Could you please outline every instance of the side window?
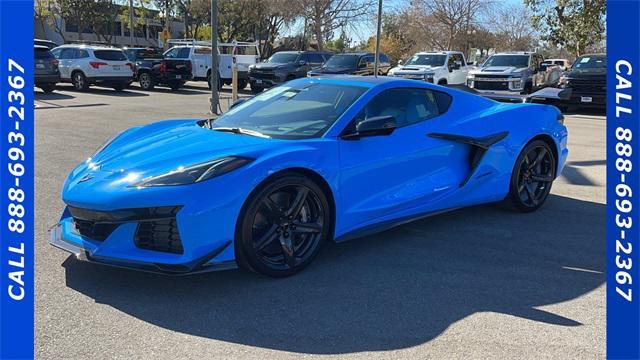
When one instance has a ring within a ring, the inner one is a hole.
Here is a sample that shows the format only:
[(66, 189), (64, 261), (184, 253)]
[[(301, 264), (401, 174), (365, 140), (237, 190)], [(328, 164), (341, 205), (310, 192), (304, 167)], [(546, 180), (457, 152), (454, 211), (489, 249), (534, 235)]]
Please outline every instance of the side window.
[(170, 48), (164, 55), (164, 57), (169, 58), (176, 58), (178, 54), (179, 49), (177, 48)]
[(178, 56), (176, 57), (185, 59), (189, 58), (190, 54), (191, 48), (187, 47), (184, 47), (179, 49)]
[(324, 59), (323, 62), (325, 62), (330, 59), (333, 55), (334, 54), (327, 53), (322, 55)]
[(461, 66), (465, 66), (466, 65), (463, 57), (461, 54), (454, 54), (453, 57), (454, 57), (454, 61), (456, 61), (460, 62)]
[(55, 58), (59, 59), (60, 57), (60, 56), (62, 49), (56, 48), (58, 49), (51, 50), (51, 52), (54, 56)]
[[(435, 92), (427, 89), (405, 88), (398, 88), (384, 91), (373, 98), (356, 117), (353, 127), (357, 123), (373, 117), (382, 116), (393, 116), (399, 127), (407, 126), (430, 119), (439, 115), (445, 111), (440, 111), (439, 104), (441, 103), (448, 108), (450, 101), (450, 97), (446, 94), (436, 96)], [(447, 104), (447, 97), (449, 100)]]
[(379, 57), (381, 63), (389, 63), (389, 61), (388, 57), (384, 54), (380, 54)]
[(87, 51), (82, 49), (76, 49), (74, 54), (74, 58), (78, 59), (82, 58), (86, 58), (90, 56), (89, 55)]
[(63, 48), (59, 55), (59, 59), (73, 59), (74, 55), (74, 49), (70, 48)]
[(367, 55), (363, 57), (362, 57), (360, 61), (360, 64), (363, 64), (367, 66), (372, 66), (373, 63), (375, 58), (371, 55)]
[(298, 61), (305, 61), (306, 63), (310, 63), (312, 62), (310, 56), (310, 54), (305, 53), (298, 55)]
[(323, 59), (321, 55), (317, 53), (311, 53), (306, 55), (310, 56), (309, 57), (309, 62), (313, 64), (319, 64), (323, 63)]

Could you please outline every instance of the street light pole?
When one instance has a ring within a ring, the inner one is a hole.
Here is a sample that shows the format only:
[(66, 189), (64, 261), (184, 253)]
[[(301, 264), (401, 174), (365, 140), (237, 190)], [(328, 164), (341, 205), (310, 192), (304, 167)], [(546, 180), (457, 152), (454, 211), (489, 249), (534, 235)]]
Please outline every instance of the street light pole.
[(380, 43), (381, 33), (382, 11), (382, 4), (383, 0), (378, 0), (377, 28), (376, 40), (375, 51), (374, 74), (375, 77), (379, 76), (378, 75), (379, 63)]
[(209, 79), (211, 88), (210, 111), (213, 114), (218, 114), (219, 101), (218, 82), (221, 80), (217, 77), (219, 64), (217, 46), (218, 31), (217, 10), (217, 0), (211, 0), (211, 57), (212, 57), (210, 73), (210, 79)]
[(130, 39), (130, 46), (134, 47), (134, 11), (133, 0), (129, 0), (129, 19)]

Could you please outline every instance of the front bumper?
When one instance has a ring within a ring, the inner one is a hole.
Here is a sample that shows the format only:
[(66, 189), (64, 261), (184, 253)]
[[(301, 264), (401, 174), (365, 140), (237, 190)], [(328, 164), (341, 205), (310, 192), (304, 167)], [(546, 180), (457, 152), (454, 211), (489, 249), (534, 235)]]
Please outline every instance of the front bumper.
[[(169, 275), (185, 275), (238, 268), (236, 262), (232, 261), (215, 262), (214, 259), (230, 247), (232, 242), (228, 240), (205, 255), (187, 262), (177, 264), (151, 260), (147, 261), (135, 260), (112, 253), (106, 256), (100, 253), (110, 253), (101, 249), (101, 245), (97, 241), (84, 237), (77, 232), (72, 218), (63, 216), (62, 220), (48, 231), (50, 236), (49, 242), (51, 245), (74, 255), (77, 260), (115, 267)], [(119, 251), (126, 251), (125, 247)]]
[(518, 94), (524, 91), (524, 83), (525, 79), (521, 77), (481, 77), (483, 78), (475, 77), (467, 78), (467, 86), (473, 88), (477, 91), (485, 93), (492, 93), (504, 95), (513, 94)]

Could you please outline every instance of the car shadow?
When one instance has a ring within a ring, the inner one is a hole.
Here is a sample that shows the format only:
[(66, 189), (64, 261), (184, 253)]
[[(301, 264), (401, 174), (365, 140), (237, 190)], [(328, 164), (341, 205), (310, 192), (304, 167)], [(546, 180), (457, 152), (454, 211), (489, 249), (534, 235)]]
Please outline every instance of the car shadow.
[(67, 91), (75, 93), (86, 93), (103, 95), (107, 96), (124, 97), (139, 97), (148, 96), (150, 95), (144, 92), (134, 91), (130, 88), (126, 88), (122, 91), (116, 91), (112, 88), (107, 87), (103, 87), (92, 85), (89, 89), (81, 91), (82, 90), (76, 90), (72, 85), (62, 87), (58, 84), (57, 88), (61, 90)]
[(75, 97), (68, 94), (65, 94), (58, 92), (54, 91), (55, 92), (45, 93), (41, 91), (35, 91), (34, 94), (34, 98), (36, 101), (47, 100), (67, 100), (74, 99)]
[(328, 243), (310, 267), (292, 278), (271, 279), (240, 270), (181, 277), (169, 277), (110, 268), (81, 262), (68, 258), (64, 263), (67, 286), (103, 304), (108, 305), (139, 319), (173, 331), (240, 344), (307, 354), (338, 354), (406, 348), (427, 342), (435, 338), (455, 322), (479, 312), (495, 312), (560, 326), (582, 326), (578, 321), (544, 310), (540, 306), (572, 300), (600, 287), (605, 282), (605, 205), (559, 196), (551, 196), (545, 206), (537, 212), (529, 214), (516, 213), (494, 206), (483, 206), (460, 210), (410, 223), (376, 235), (338, 244)]

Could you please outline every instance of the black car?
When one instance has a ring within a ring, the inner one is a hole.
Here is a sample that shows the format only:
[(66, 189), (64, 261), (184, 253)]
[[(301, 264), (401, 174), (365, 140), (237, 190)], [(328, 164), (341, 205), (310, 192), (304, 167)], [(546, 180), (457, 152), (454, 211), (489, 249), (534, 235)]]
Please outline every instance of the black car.
[(580, 106), (605, 108), (606, 102), (606, 58), (605, 54), (592, 54), (578, 57), (573, 64), (570, 70), (564, 73), (560, 79), (559, 84), (560, 88), (570, 88), (572, 91), (570, 100), (562, 106), (564, 107), (573, 106)]
[[(307, 75), (310, 76), (319, 76), (325, 74), (341, 74), (364, 75), (374, 75), (374, 70), (375, 54), (368, 52), (361, 52), (357, 53), (344, 53), (333, 55), (320, 69), (309, 71)], [(384, 54), (380, 52), (380, 60), (379, 64), (378, 75), (386, 75), (390, 68), (390, 62), (388, 57)]]
[(152, 48), (124, 48), (123, 50), (128, 59), (133, 63), (133, 74), (134, 80), (137, 80), (143, 90), (151, 90), (157, 85), (167, 85), (173, 90), (178, 90), (187, 81), (192, 79), (192, 65), (190, 60), (164, 58), (160, 49)]
[(252, 91), (259, 92), (265, 89), (296, 78), (305, 77), (308, 71), (319, 68), (332, 56), (332, 53), (326, 52), (300, 51), (282, 51), (274, 54), (268, 59), (265, 62), (253, 65), (249, 69), (249, 80)]
[(35, 67), (34, 78), (34, 82), (35, 86), (41, 88), (46, 94), (55, 90), (56, 83), (60, 81), (60, 73), (58, 67), (58, 61), (50, 51), (48, 47), (39, 45), (34, 45), (34, 63)]

